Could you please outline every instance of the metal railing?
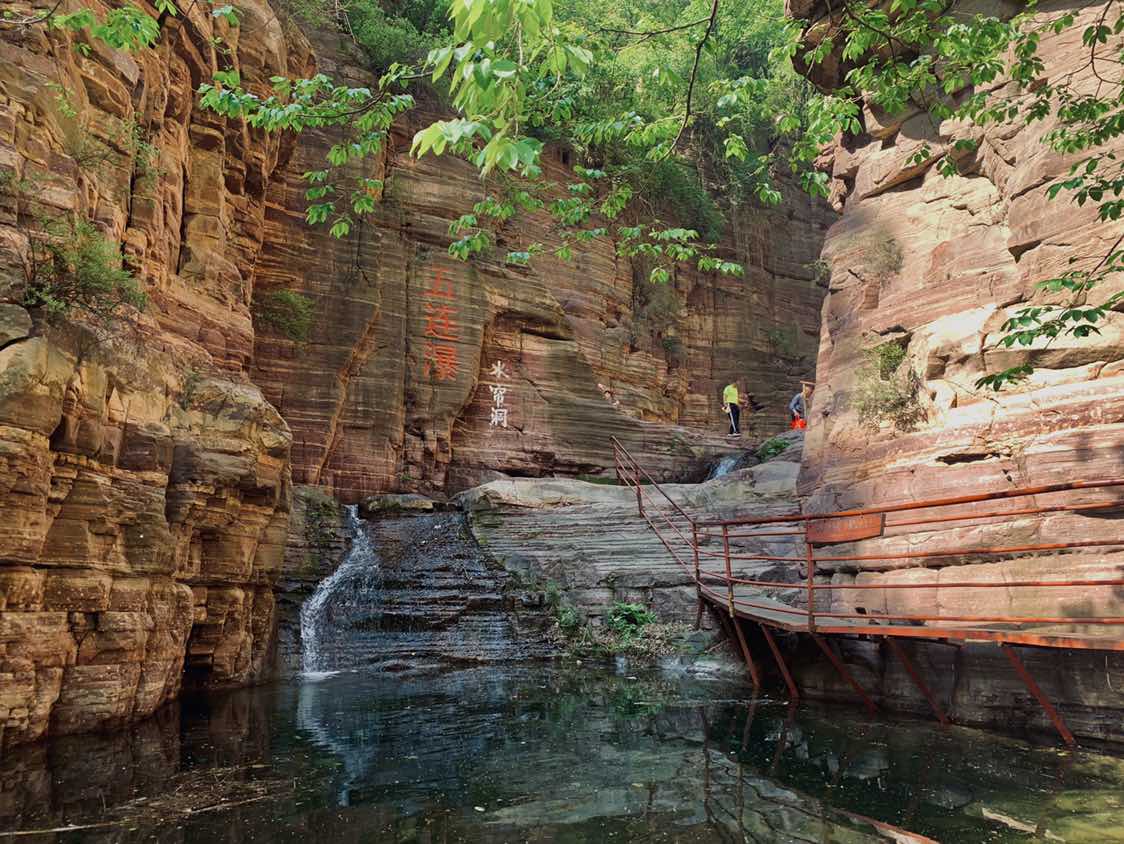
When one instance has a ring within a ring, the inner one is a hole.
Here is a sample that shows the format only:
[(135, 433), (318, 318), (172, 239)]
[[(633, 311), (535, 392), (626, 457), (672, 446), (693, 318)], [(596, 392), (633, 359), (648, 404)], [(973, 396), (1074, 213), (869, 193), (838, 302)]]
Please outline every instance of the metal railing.
[[(713, 519), (690, 514), (660, 486), (616, 438), (612, 438), (619, 482), (635, 490), (638, 510), (678, 564), (692, 576), (701, 597), (723, 608), (732, 616), (742, 615), (767, 625), (798, 631), (972, 638), (972, 631), (1002, 642), (1018, 629), (1021, 644), (1068, 645), (1124, 650), (1124, 620), (1120, 596), (1106, 595), (1106, 612), (1066, 613), (1066, 598), (1076, 596), (1075, 604), (1092, 605), (1088, 591), (1124, 586), (1124, 538), (1102, 539), (1105, 516), (1111, 525), (1124, 516), (1124, 497), (1110, 495), (1124, 480), (1078, 481), (820, 514), (791, 513), (753, 518)], [(1035, 601), (1050, 608), (1048, 612), (941, 613), (889, 608), (895, 596), (918, 590), (961, 590), (1033, 590), (1038, 600), (1046, 589), (1057, 601)], [(942, 580), (955, 566), (1110, 549), (1122, 552), (1114, 573), (1090, 578), (1054, 576), (1008, 578), (1001, 565), (986, 573), (975, 567), (962, 569), (971, 576)], [(881, 596), (887, 610), (832, 605), (857, 591)], [(968, 540), (990, 532), (1022, 537), (983, 545)], [(1038, 637), (1025, 626), (1057, 625), (1082, 630), (1043, 630)], [(1068, 527), (1073, 534), (1045, 542), (1042, 534)], [(912, 577), (923, 571), (929, 580), (906, 580), (891, 573), (903, 567)], [(745, 576), (745, 567), (768, 568), (763, 576)], [(764, 590), (781, 590), (782, 597), (769, 596)], [(1081, 521), (1063, 524), (1068, 516)]]

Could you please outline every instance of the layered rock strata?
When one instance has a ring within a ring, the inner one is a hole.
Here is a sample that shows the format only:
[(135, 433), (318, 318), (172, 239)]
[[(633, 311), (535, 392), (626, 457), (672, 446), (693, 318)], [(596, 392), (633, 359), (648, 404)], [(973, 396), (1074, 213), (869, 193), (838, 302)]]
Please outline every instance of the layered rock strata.
[[(1049, 120), (1026, 127), (1012, 123), (973, 131), (979, 142), (976, 153), (953, 152), (950, 144), (965, 128), (951, 122), (934, 126), (926, 115), (910, 108), (891, 117), (869, 106), (863, 112), (864, 134), (840, 140), (825, 164), (830, 170), (833, 201), (843, 215), (830, 229), (822, 255), (832, 271), (823, 313), (815, 399), (812, 405), (801, 491), (812, 509), (824, 511), (877, 502), (934, 497), (1071, 480), (1124, 476), (1121, 453), (1123, 399), (1121, 317), (1111, 312), (1098, 334), (1082, 340), (1066, 336), (1030, 349), (998, 347), (1002, 323), (1022, 306), (1053, 302), (1036, 283), (1075, 266), (1094, 265), (1123, 231), (1118, 224), (1098, 222), (1094, 205), (1077, 206), (1064, 192), (1052, 201), (1045, 196), (1048, 185), (1068, 172), (1072, 159), (1051, 152), (1042, 140), (1054, 127)], [(898, 371), (916, 374), (918, 390), (900, 389), (911, 408), (894, 420), (894, 395), (874, 404), (872, 421), (858, 418), (873, 373), (863, 352), (888, 343), (905, 351)], [(1070, 10), (1079, 16), (1074, 28), (1042, 38), (1040, 52), (1051, 82), (1086, 64), (1080, 34), (1094, 6), (1053, 2), (1040, 8), (1044, 20)], [(980, 376), (1028, 361), (1037, 369), (1025, 384), (996, 393), (974, 387)], [(961, 176), (943, 177), (934, 165), (951, 155), (957, 155)], [(1095, 85), (1095, 79), (1079, 73), (1070, 80), (1078, 92)], [(934, 151), (931, 159), (918, 165), (911, 158), (924, 143)], [(819, 79), (828, 85), (836, 78), (826, 71)]]
[[(555, 655), (557, 648), (546, 632), (552, 620), (535, 608), (524, 607), (511, 595), (511, 574), (479, 547), (459, 511), (379, 516), (365, 522), (355, 520), (354, 529), (365, 532), (370, 552), (354, 559), (349, 556), (313, 602), (319, 616), (301, 629), (315, 640), (301, 643), (316, 656), (314, 670), (335, 670), (362, 667), (393, 671), (426, 669), (446, 663), (502, 662)], [(356, 536), (354, 548), (363, 541)]]
[[(618, 255), (610, 237), (597, 238), (565, 263), (548, 253), (562, 241), (546, 212), (522, 213), (497, 233), (496, 248), (466, 264), (448, 256), (450, 223), (473, 209), (489, 190), (469, 163), (445, 157), (411, 158), (408, 152), (414, 130), (440, 114), (424, 106), (409, 120), (394, 126), (381, 158), (352, 173), (384, 181), (378, 210), (341, 241), (330, 240), (304, 223), (304, 171), (318, 168), (336, 137), (330, 132), (307, 132), (301, 139), (288, 170), (269, 185), (264, 250), (256, 278), (255, 296), (291, 288), (313, 299), (317, 316), (310, 341), (302, 345), (262, 332), (256, 338), (253, 377), (294, 430), (293, 464), (296, 481), (328, 487), (349, 503), (388, 489), (454, 492), (497, 477), (601, 474), (612, 467), (611, 436), (621, 438), (661, 479), (702, 480), (704, 463), (721, 445), (727, 424), (719, 401), (722, 385), (737, 380), (763, 410), (748, 417), (746, 427), (768, 433), (784, 428), (787, 401), (810, 371), (822, 294), (814, 263), (831, 211), (790, 188), (778, 209), (733, 209), (721, 253), (745, 266), (745, 278), (725, 278), (681, 268), (671, 283), (672, 314), (658, 326), (645, 309), (645, 269)], [(317, 55), (338, 76), (365, 85), (368, 76), (348, 50), (322, 35)], [(547, 150), (544, 177), (563, 185), (573, 179), (567, 150)], [(534, 241), (547, 245), (549, 252), (525, 269), (506, 264), (503, 256)], [(781, 227), (792, 234), (781, 241), (772, 235)]]
[[(737, 379), (765, 406), (761, 427), (780, 426), (786, 396), (807, 370), (821, 293), (810, 268), (829, 212), (802, 199), (732, 220), (723, 253), (746, 264), (745, 281), (682, 273), (673, 281), (680, 308), (672, 327), (654, 331), (640, 316), (639, 270), (616, 257), (607, 239), (579, 253), (572, 265), (546, 263), (532, 271), (512, 270), (494, 257), (465, 266), (447, 258), (448, 224), (483, 195), (469, 168), (447, 159), (412, 160), (404, 153), (412, 127), (396, 126), (383, 157), (368, 166), (387, 184), (378, 212), (342, 242), (304, 225), (302, 172), (321, 162), (329, 137), (270, 135), (199, 109), (194, 91), (220, 68), (236, 70), (250, 90), (263, 91), (272, 75), (306, 76), (316, 68), (365, 85), (370, 76), (328, 36), (315, 46), (262, 0), (240, 3), (237, 28), (198, 4), (161, 19), (161, 38), (151, 51), (75, 50), (75, 35), (34, 27), (5, 27), (0, 36), (0, 178), (0, 503), (7, 517), (0, 531), (0, 744), (121, 723), (148, 714), (187, 683), (205, 688), (253, 681), (269, 666), (278, 576), (288, 520), (290, 452), (299, 477), (353, 502), (369, 492), (392, 489), (456, 490), (503, 472), (528, 475), (602, 473), (611, 467), (610, 434), (634, 445), (660, 477), (701, 477), (715, 452), (723, 451), (719, 387)], [(64, 220), (89, 220), (110, 244), (119, 244), (149, 303), (128, 333), (93, 332), (79, 318), (52, 324), (22, 307), (32, 236), (44, 218)], [(282, 288), (312, 297), (317, 316), (310, 343), (298, 345), (254, 328), (254, 303)], [(437, 283), (454, 291), (456, 368), (447, 379), (425, 370), (426, 294)], [(523, 234), (553, 243), (546, 219), (534, 217)], [(803, 237), (775, 245), (768, 235), (781, 221)], [(548, 164), (553, 177), (567, 179), (560, 153)], [(9, 3), (17, 19), (33, 7)], [(300, 571), (285, 590), (303, 588)]]
[[(616, 601), (635, 602), (652, 608), (661, 622), (689, 622), (695, 619), (697, 599), (692, 570), (693, 556), (662, 515), (674, 516), (673, 507), (653, 491), (644, 506), (677, 552), (674, 557), (638, 513), (634, 489), (565, 479), (542, 480), (514, 479), (491, 482), (461, 494), (457, 500), (468, 512), (473, 532), (483, 548), (518, 578), (528, 595), (553, 589), (594, 623), (600, 623)], [(676, 506), (703, 519), (791, 513), (795, 508), (793, 491), (801, 453), (797, 445), (772, 461), (697, 485), (668, 484), (662, 487)], [(734, 561), (734, 576), (757, 579), (772, 569), (769, 564)], [(701, 566), (712, 571), (723, 567), (717, 560), (704, 558)], [(734, 550), (748, 553), (749, 545), (735, 541)]]
[[(151, 713), (188, 682), (204, 686), (241, 684), (261, 674), (269, 645), (274, 600), (271, 586), (285, 545), (289, 492), (289, 429), (243, 373), (253, 351), (249, 294), (262, 234), (264, 187), (282, 152), (279, 142), (197, 110), (192, 90), (220, 67), (215, 38), (223, 38), (224, 56), (253, 85), (277, 73), (300, 73), (308, 67), (309, 50), (285, 39), (267, 4), (240, 4), (245, 27), (230, 30), (200, 5), (165, 23), (158, 48), (130, 55), (92, 44), (87, 55), (76, 50), (72, 37), (38, 27), (6, 27), (0, 39), (0, 275), (3, 338), (0, 348), (0, 721), (0, 747), (54, 733), (118, 726)], [(80, 321), (50, 324), (19, 306), (29, 264), (29, 238), (42, 219), (90, 219), (110, 243), (120, 243), (150, 301), (134, 328), (95, 333)], [(32, 12), (16, 3), (15, 16)]]
[[(1097, 263), (1124, 230), (1119, 224), (1098, 222), (1095, 205), (1077, 206), (1064, 191), (1051, 201), (1045, 192), (1077, 160), (1052, 152), (1043, 142), (1053, 122), (999, 124), (970, 131), (978, 149), (966, 154), (951, 147), (966, 128), (949, 120), (939, 124), (912, 107), (892, 116), (868, 105), (862, 113), (863, 134), (839, 140), (825, 160), (834, 206), (843, 214), (828, 232), (823, 255), (830, 272), (800, 491), (810, 513), (1070, 482), (1124, 478), (1124, 349), (1121, 314), (1111, 312), (1096, 335), (1008, 349), (999, 346), (1002, 323), (1022, 307), (1061, 301), (1036, 287), (1040, 280)], [(932, 588), (833, 591), (829, 609), (895, 615), (1120, 618), (1124, 610), (1119, 587), (959, 589), (951, 583), (1119, 579), (1124, 561), (1117, 492), (1108, 489), (1076, 496), (1038, 496), (978, 507), (1002, 512), (1100, 501), (1107, 507), (1078, 513), (1027, 514), (920, 527), (855, 547), (832, 548), (834, 556), (885, 554), (889, 559), (824, 566), (824, 581), (851, 584), (917, 583)], [(914, 655), (948, 707), (968, 720), (996, 724), (1012, 718), (1048, 728), (1045, 716), (1018, 682), (1002, 654), (992, 647), (919, 647)], [(1120, 690), (1121, 655), (1034, 651), (1025, 659), (1076, 730), (1119, 739), (1119, 730), (1108, 724), (1124, 707)], [(1099, 5), (1056, 1), (1037, 7), (1042, 22), (1073, 11), (1078, 21), (1060, 34), (1044, 30), (1039, 50), (1051, 83), (1065, 77), (1078, 93), (1097, 87), (1080, 34), (1101, 10)], [(898, 666), (875, 644), (849, 644), (864, 682), (899, 702), (915, 695)], [(839, 24), (823, 4), (793, 0), (789, 11), (808, 20), (808, 42), (820, 41)], [(1037, 370), (1024, 384), (997, 393), (974, 386), (982, 375), (1026, 362)], [(1108, 546), (1046, 553), (988, 554), (987, 549), (1093, 540)], [(838, 84), (848, 67), (835, 55), (812, 75), (826, 89)], [(1054, 629), (1120, 641), (1122, 627), (1066, 624)], [(955, 155), (961, 175), (945, 178), (935, 165)], [(943, 549), (985, 549), (920, 559), (913, 555)], [(811, 684), (832, 687), (828, 665)], [(932, 157), (918, 164), (914, 154), (927, 145)], [(998, 97), (1012, 92), (1001, 83), (993, 92)]]

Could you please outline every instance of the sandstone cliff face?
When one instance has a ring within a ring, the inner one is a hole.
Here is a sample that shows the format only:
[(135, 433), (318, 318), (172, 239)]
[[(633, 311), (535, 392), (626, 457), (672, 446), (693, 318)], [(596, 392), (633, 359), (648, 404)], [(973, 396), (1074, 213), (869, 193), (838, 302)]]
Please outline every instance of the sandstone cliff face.
[[(471, 171), (445, 158), (414, 162), (405, 153), (412, 127), (397, 126), (384, 158), (369, 165), (388, 185), (378, 213), (342, 242), (304, 225), (302, 172), (321, 161), (329, 138), (269, 136), (198, 110), (193, 91), (220, 67), (234, 67), (251, 87), (276, 74), (304, 77), (315, 68), (365, 83), (369, 80), (329, 37), (314, 47), (262, 0), (248, 0), (234, 29), (199, 4), (164, 26), (157, 48), (131, 55), (95, 46), (83, 57), (65, 37), (35, 28), (5, 29), (0, 37), (0, 172), (9, 188), (0, 199), (0, 508), (0, 745), (144, 717), (188, 683), (206, 686), (245, 683), (267, 671), (276, 618), (275, 595), (290, 509), (290, 452), (296, 476), (349, 500), (384, 489), (455, 490), (495, 475), (600, 472), (611, 464), (608, 435), (622, 436), (663, 476), (701, 470), (721, 445), (720, 386), (737, 378), (766, 408), (760, 427), (780, 427), (785, 399), (809, 366), (821, 293), (809, 268), (830, 212), (800, 199), (731, 227), (727, 250), (747, 265), (746, 281), (682, 274), (674, 281), (682, 311), (665, 339), (637, 324), (634, 270), (601, 241), (573, 262), (517, 272), (491, 259), (464, 266), (447, 258), (448, 225), (483, 194)], [(49, 325), (20, 305), (29, 241), (39, 216), (89, 218), (124, 254), (150, 300), (134, 336), (98, 339), (78, 324)], [(253, 330), (253, 299), (282, 287), (311, 295), (318, 311), (312, 342), (298, 345)], [(454, 291), (457, 364), (447, 380), (425, 372), (426, 292), (437, 284)], [(506, 388), (507, 427), (492, 424), (494, 386)], [(526, 239), (552, 240), (545, 219), (523, 220)], [(769, 231), (782, 223), (802, 236), (784, 248), (771, 242)], [(308, 586), (290, 564), (284, 587), (299, 595)], [(565, 166), (554, 160), (551, 172), (564, 182)]]
[[(274, 602), (271, 586), (285, 542), (289, 493), (289, 428), (243, 372), (253, 350), (249, 295), (264, 213), (264, 186), (281, 153), (278, 142), (216, 121), (194, 107), (193, 89), (218, 66), (212, 36), (224, 37), (231, 61), (251, 80), (305, 69), (309, 52), (286, 42), (268, 6), (250, 1), (243, 30), (223, 31), (205, 7), (195, 6), (181, 19), (166, 22), (159, 48), (133, 56), (96, 49), (84, 58), (57, 34), (48, 39), (41, 29), (4, 30), (0, 46), (0, 167), (8, 184), (26, 181), (31, 199), (5, 194), (0, 207), (0, 294), (4, 333), (0, 354), (0, 704), (0, 746), (57, 733), (117, 725), (147, 715), (178, 693), (183, 680), (213, 686), (245, 682), (258, 674), (265, 662)], [(152, 300), (135, 336), (99, 340), (79, 325), (49, 326), (19, 307), (28, 234), (35, 217), (72, 213), (92, 219), (110, 240), (120, 242)], [(138, 174), (133, 131), (149, 139), (156, 151), (151, 173)], [(50, 86), (65, 92), (78, 116), (66, 119)]]
[[(829, 510), (1084, 479), (1093, 480), (1124, 477), (1124, 318), (1114, 312), (1096, 335), (1087, 339), (1062, 338), (1033, 352), (995, 349), (1002, 322), (1022, 305), (1049, 301), (1035, 283), (1068, 269), (1070, 258), (1095, 264), (1121, 233), (1120, 225), (1097, 223), (1095, 207), (1079, 207), (1063, 195), (1048, 201), (1045, 186), (1068, 171), (1071, 161), (1049, 151), (1041, 142), (1051, 124), (997, 126), (979, 134), (979, 153), (960, 164), (965, 175), (946, 179), (934, 167), (909, 163), (921, 143), (929, 143), (937, 157), (948, 152), (953, 125), (933, 126), (926, 115), (910, 112), (891, 117), (866, 109), (866, 135), (837, 147), (830, 163), (834, 201), (844, 214), (829, 232), (823, 253), (831, 268), (830, 292), (824, 305), (817, 379), (800, 487), (810, 510)], [(873, 426), (858, 419), (859, 398), (871, 376), (863, 350), (891, 342), (906, 350), (900, 371), (911, 370), (918, 378), (915, 422), (902, 432), (887, 420)], [(1051, 78), (1065, 74), (1082, 65), (1081, 17), (1074, 30), (1042, 39), (1041, 54)], [(1058, 516), (1048, 526), (1058, 541), (1116, 537), (1110, 521)], [(1027, 384), (997, 394), (973, 387), (979, 376), (1028, 360), (1038, 369)], [(956, 537), (960, 544), (991, 544), (1037, 531), (1033, 524), (1015, 521)], [(1059, 565), (1086, 577), (1117, 576), (1117, 562), (1098, 554), (1097, 561), (1068, 556)], [(1093, 7), (1053, 2), (1042, 13), (1051, 16), (1068, 7), (1088, 16)], [(896, 248), (901, 266), (894, 270), (884, 256)], [(1033, 562), (1015, 560), (1009, 568), (1030, 570)], [(1107, 593), (1086, 598), (1119, 600)]]
[[(799, 488), (809, 513), (1085, 479), (1096, 480), (1124, 477), (1124, 317), (1112, 313), (1097, 337), (1061, 339), (1031, 352), (996, 348), (1002, 323), (1022, 305), (1051, 302), (1035, 283), (1068, 270), (1071, 257), (1092, 266), (1122, 233), (1119, 225), (1097, 223), (1095, 207), (1080, 208), (1064, 195), (1048, 200), (1045, 187), (1067, 172), (1072, 161), (1051, 152), (1040, 142), (1052, 124), (999, 125), (978, 133), (978, 152), (960, 161), (961, 176), (946, 179), (934, 167), (962, 126), (934, 125), (926, 115), (911, 110), (891, 117), (869, 107), (864, 111), (865, 135), (839, 142), (824, 162), (831, 174), (833, 204), (843, 214), (828, 232), (823, 255), (831, 270), (828, 296), (824, 304), (817, 376)], [(1119, 578), (1122, 557), (1117, 548), (1049, 556), (970, 557), (960, 566), (924, 568), (907, 559), (869, 564), (870, 571), (823, 571), (837, 582), (906, 581), (931, 584), (933, 589), (833, 592), (833, 609), (911, 614), (1121, 616), (1121, 594), (1114, 586), (1065, 590), (940, 588), (949, 581)], [(1098, 515), (1059, 514), (937, 530), (870, 543), (865, 550), (965, 548), (1123, 538), (1118, 520)], [(933, 646), (915, 653), (952, 707), (976, 721), (1000, 723), (1022, 693), (995, 649), (967, 648), (961, 653)], [(1124, 706), (1111, 678), (1122, 668), (1118, 656), (1052, 653), (1035, 660), (1040, 679), (1081, 731), (1119, 737), (1112, 724), (1096, 723), (1095, 708)], [(899, 373), (915, 372), (918, 388), (903, 431), (894, 428), (890, 401), (880, 423), (864, 424), (858, 413), (873, 376), (864, 351), (890, 343), (905, 350)], [(1042, 38), (1041, 51), (1048, 74), (1054, 79), (1086, 64), (1080, 35), (1094, 6), (1063, 1), (1040, 6), (1046, 17), (1071, 9), (1079, 16), (1075, 29)], [(857, 645), (850, 651), (869, 685), (891, 698), (909, 697), (904, 678), (873, 646)], [(1038, 370), (1025, 385), (996, 394), (974, 388), (978, 377), (1029, 360)], [(831, 28), (819, 3), (792, 2), (791, 11)], [(829, 61), (816, 80), (828, 88), (839, 79), (839, 65)], [(923, 143), (933, 150), (933, 158), (920, 166), (910, 160)], [(810, 684), (831, 687), (826, 666), (822, 677), (808, 676)], [(1077, 77), (1077, 87), (1095, 85), (1095, 79)], [(1054, 505), (1058, 500), (1040, 496), (1033, 504)], [(1089, 495), (1088, 500), (1113, 499), (1109, 492)]]
[[(823, 311), (816, 394), (811, 415), (801, 487), (815, 509), (1085, 478), (1120, 477), (1124, 399), (1122, 323), (1113, 313), (1099, 335), (1082, 340), (1063, 338), (1038, 351), (995, 349), (1002, 322), (1022, 305), (1049, 301), (1035, 283), (1068, 269), (1071, 257), (1093, 265), (1122, 232), (1119, 225), (1097, 223), (1095, 207), (1079, 207), (1063, 194), (1051, 202), (1044, 190), (1072, 164), (1041, 143), (1052, 124), (1000, 125), (979, 133), (979, 152), (960, 162), (962, 176), (943, 178), (933, 165), (950, 150), (949, 138), (962, 127), (949, 124), (934, 126), (927, 116), (912, 110), (891, 117), (866, 108), (864, 136), (838, 143), (829, 162), (833, 200), (842, 215), (829, 231), (823, 254), (831, 269), (830, 289)], [(863, 350), (888, 341), (905, 347), (905, 366), (920, 376), (919, 422), (906, 434), (885, 423), (872, 430), (858, 421), (856, 396), (862, 383)], [(1073, 30), (1042, 38), (1041, 54), (1051, 79), (1082, 66), (1081, 15), (1091, 15), (1093, 7), (1071, 2), (1043, 5), (1044, 17), (1070, 8), (1080, 16)], [(1038, 370), (1026, 385), (997, 394), (973, 387), (978, 377), (1029, 359)], [(934, 150), (931, 161), (918, 165), (909, 161), (924, 142)], [(814, 17), (813, 4), (793, 3), (794, 10)], [(1078, 78), (1075, 85), (1095, 85), (1095, 80)], [(899, 266), (885, 255), (900, 252)], [(831, 84), (830, 69), (820, 81)]]
[[(503, 254), (529, 242), (560, 243), (547, 214), (522, 214), (501, 231), (496, 252), (467, 264), (448, 257), (449, 224), (487, 194), (473, 167), (448, 158), (411, 159), (409, 142), (421, 119), (437, 117), (423, 108), (411, 120), (396, 126), (382, 157), (362, 174), (385, 180), (384, 197), (377, 211), (345, 240), (333, 241), (305, 225), (302, 172), (319, 167), (334, 136), (311, 132), (302, 137), (286, 172), (269, 184), (263, 253), (255, 279), (255, 296), (281, 288), (297, 290), (315, 301), (317, 317), (310, 343), (300, 344), (258, 333), (252, 376), (293, 430), (294, 479), (331, 488), (346, 502), (393, 489), (454, 492), (504, 473), (523, 476), (600, 473), (613, 464), (609, 436), (619, 436), (655, 473), (672, 478), (721, 448), (726, 426), (719, 398), (722, 385), (736, 379), (766, 408), (749, 423), (767, 434), (784, 428), (786, 403), (810, 369), (822, 295), (812, 267), (831, 211), (792, 190), (781, 207), (769, 211), (742, 209), (732, 220), (723, 249), (746, 266), (745, 279), (727, 279), (683, 270), (673, 280), (680, 315), (661, 337), (648, 330), (638, 312), (638, 267), (618, 256), (608, 237), (591, 243), (569, 263), (544, 256), (529, 270), (504, 265)], [(451, 308), (439, 342), (456, 352), (447, 377), (437, 377), (427, 360), (431, 317), (439, 305)], [(323, 66), (357, 82), (366, 78), (343, 49), (323, 36), (316, 50)], [(547, 153), (546, 177), (564, 185), (571, 178), (558, 152)], [(494, 386), (502, 389), (507, 426), (496, 420)]]

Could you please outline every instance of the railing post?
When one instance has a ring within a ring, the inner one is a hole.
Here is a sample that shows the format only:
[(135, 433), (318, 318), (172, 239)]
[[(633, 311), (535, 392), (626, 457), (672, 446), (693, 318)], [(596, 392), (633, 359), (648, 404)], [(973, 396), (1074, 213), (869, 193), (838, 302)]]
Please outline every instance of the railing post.
[(694, 575), (697, 589), (701, 592), (700, 567), (699, 538), (697, 526), (693, 520), (691, 524), (692, 532), (692, 542), (694, 558)]
[(728, 606), (731, 617), (735, 617), (734, 594), (730, 552), (729, 543), (728, 526), (723, 523), (722, 530), (726, 577), (728, 589)]
[(814, 589), (815, 563), (813, 544), (806, 539), (805, 543), (806, 549), (807, 589), (807, 599), (808, 603), (807, 616), (808, 632), (815, 632), (814, 607), (814, 602), (815, 598)]

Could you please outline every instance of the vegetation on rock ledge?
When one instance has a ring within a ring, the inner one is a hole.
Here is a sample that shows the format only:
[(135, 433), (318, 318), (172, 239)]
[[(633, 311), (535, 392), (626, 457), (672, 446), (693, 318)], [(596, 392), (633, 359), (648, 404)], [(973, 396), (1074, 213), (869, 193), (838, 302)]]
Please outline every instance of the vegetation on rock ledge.
[(77, 318), (100, 332), (115, 332), (133, 315), (144, 309), (147, 300), (130, 271), (124, 268), (119, 247), (110, 241), (90, 221), (68, 213), (51, 220), (44, 219), (37, 231), (31, 233), (29, 253), (25, 265), (25, 286), (21, 304), (34, 312), (42, 313), (47, 319)]
[(782, 454), (789, 447), (790, 443), (786, 440), (778, 436), (774, 436), (764, 441), (755, 451), (755, 455), (759, 461), (764, 462)]
[(895, 342), (887, 342), (864, 351), (865, 362), (859, 371), (854, 404), (861, 423), (876, 431), (886, 424), (899, 432), (912, 431), (925, 420), (925, 412), (920, 401), (921, 379), (907, 361), (905, 346)]
[(284, 289), (269, 292), (255, 302), (254, 309), (255, 322), (274, 330), (291, 340), (299, 343), (309, 339), (314, 317), (313, 304), (309, 298), (292, 290)]
[(601, 625), (591, 624), (578, 608), (566, 599), (559, 584), (552, 582), (546, 585), (544, 592), (547, 606), (554, 615), (558, 641), (571, 656), (586, 658), (604, 658), (619, 655), (629, 655), (647, 659), (675, 654), (683, 650), (684, 639), (689, 629), (687, 625), (660, 623), (654, 613), (642, 604), (619, 601), (612, 604)]

